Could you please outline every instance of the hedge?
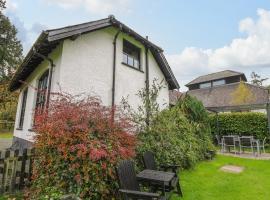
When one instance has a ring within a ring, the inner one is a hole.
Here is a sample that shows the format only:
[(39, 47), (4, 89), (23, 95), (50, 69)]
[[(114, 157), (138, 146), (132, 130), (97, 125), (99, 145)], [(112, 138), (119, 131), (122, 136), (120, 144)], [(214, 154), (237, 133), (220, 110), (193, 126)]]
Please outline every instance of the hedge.
[(212, 134), (227, 135), (233, 134), (236, 135), (250, 135), (254, 136), (259, 139), (263, 139), (265, 137), (269, 137), (267, 118), (267, 115), (263, 113), (247, 112), (240, 112), (236, 113), (224, 113), (218, 114), (218, 126), (219, 128), (217, 130), (217, 115), (211, 115), (209, 119), (210, 119)]

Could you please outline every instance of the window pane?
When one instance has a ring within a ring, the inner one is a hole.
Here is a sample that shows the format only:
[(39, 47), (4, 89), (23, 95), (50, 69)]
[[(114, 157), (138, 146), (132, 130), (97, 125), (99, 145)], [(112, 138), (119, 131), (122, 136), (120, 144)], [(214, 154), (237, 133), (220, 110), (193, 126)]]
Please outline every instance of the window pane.
[(213, 86), (224, 85), (225, 84), (225, 80), (224, 79), (222, 80), (213, 81)]
[(47, 87), (48, 77), (49, 71), (46, 71), (39, 80), (38, 85), (37, 97), (36, 102), (36, 108), (39, 109), (43, 109), (44, 107), (45, 102), (46, 98)]
[(211, 83), (209, 82), (205, 83), (200, 84), (200, 88), (206, 88), (211, 87)]
[(134, 60), (134, 67), (139, 69), (139, 61), (135, 59)]
[(22, 99), (21, 110), (19, 124), (19, 128), (23, 128), (24, 119), (25, 113), (26, 104), (28, 91), (28, 88), (26, 88), (23, 93)]
[(123, 53), (123, 62), (127, 64), (128, 62), (127, 61), (128, 57), (127, 54)]
[(129, 56), (128, 57), (128, 65), (133, 66), (134, 66), (133, 62), (133, 58)]
[(125, 40), (123, 42), (123, 62), (133, 67), (138, 68), (139, 68), (140, 64), (140, 48), (139, 48), (131, 43)]

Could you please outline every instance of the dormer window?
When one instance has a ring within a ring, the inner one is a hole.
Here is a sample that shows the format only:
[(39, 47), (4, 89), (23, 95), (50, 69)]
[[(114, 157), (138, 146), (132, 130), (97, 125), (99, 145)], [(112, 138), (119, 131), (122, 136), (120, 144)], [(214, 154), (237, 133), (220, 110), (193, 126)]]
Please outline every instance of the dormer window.
[(211, 82), (205, 82), (207, 83), (202, 83), (199, 85), (200, 89), (204, 88), (208, 88), (211, 87)]
[(225, 85), (223, 84), (225, 84), (225, 80), (223, 79), (219, 80), (213, 81), (213, 86)]
[(138, 69), (140, 69), (140, 48), (139, 48), (126, 40), (123, 40), (123, 63), (131, 67)]

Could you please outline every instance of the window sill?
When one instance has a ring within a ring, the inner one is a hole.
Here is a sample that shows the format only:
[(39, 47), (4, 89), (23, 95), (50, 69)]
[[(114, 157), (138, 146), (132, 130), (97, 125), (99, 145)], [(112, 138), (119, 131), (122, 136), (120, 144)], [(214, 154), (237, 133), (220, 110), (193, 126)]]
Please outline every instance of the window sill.
[(16, 128), (16, 130), (22, 131), (24, 129), (22, 128)]
[(142, 73), (143, 73), (145, 72), (140, 69), (134, 67), (123, 62), (122, 63), (122, 64), (128, 67), (133, 69)]

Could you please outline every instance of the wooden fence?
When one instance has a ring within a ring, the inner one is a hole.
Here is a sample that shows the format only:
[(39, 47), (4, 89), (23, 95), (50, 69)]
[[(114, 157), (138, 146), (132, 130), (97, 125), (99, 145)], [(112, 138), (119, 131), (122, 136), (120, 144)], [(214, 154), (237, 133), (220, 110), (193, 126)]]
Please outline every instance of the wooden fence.
[(7, 193), (14, 193), (15, 191), (23, 189), (25, 186), (29, 185), (31, 176), (33, 159), (34, 150), (32, 149), (25, 149), (22, 151), (17, 150), (13, 151), (8, 150), (2, 151), (0, 151), (0, 194)]

